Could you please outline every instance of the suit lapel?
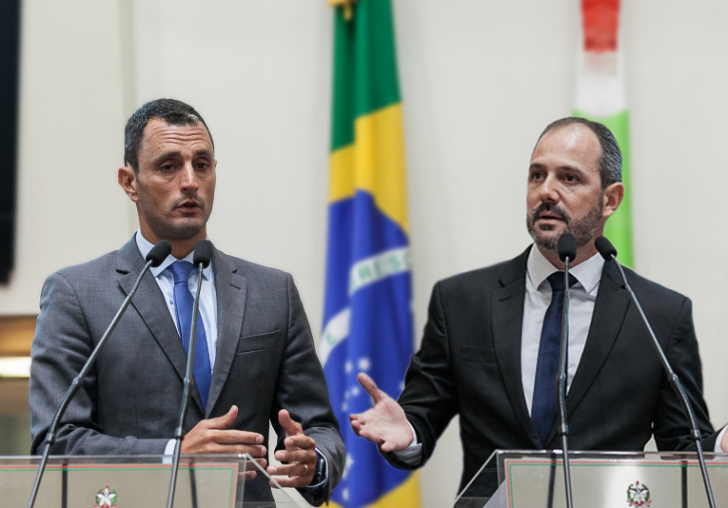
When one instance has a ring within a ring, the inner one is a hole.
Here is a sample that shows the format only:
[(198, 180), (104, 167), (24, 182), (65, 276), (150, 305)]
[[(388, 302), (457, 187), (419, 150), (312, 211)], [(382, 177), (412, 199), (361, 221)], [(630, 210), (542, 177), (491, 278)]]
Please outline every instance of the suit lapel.
[(247, 282), (244, 277), (236, 273), (237, 269), (222, 252), (214, 248), (213, 255), (213, 266), (215, 273), (215, 284), (217, 304), (217, 319), (218, 331), (215, 364), (213, 371), (207, 409), (207, 416), (210, 415), (221, 393), (229, 373), (235, 354), (239, 338), (241, 334), (247, 293)]
[(526, 262), (530, 249), (527, 249), (522, 255), (507, 263), (492, 296), (492, 315), (493, 325), (492, 329), (494, 346), (501, 376), (515, 414), (524, 432), (532, 442), (535, 447), (540, 447), (540, 441), (531, 420), (525, 400), (522, 382), (521, 353), (522, 328), (525, 291)]
[[(131, 304), (136, 310), (167, 357), (182, 381), (185, 375), (187, 356), (176, 328), (161, 291), (152, 274), (148, 272), (143, 277)], [(128, 295), (145, 263), (138, 249), (134, 236), (132, 240), (120, 249), (117, 256), (117, 271), (119, 275), (118, 282), (124, 293)], [(197, 390), (192, 390), (192, 396), (202, 412), (202, 404)]]
[[(589, 330), (583, 353), (567, 396), (567, 414), (572, 414), (587, 393), (611, 351), (621, 329), (629, 304), (629, 296), (624, 288), (617, 270), (613, 263), (606, 262), (603, 270), (597, 297)], [(552, 437), (555, 433), (557, 429), (552, 429)]]

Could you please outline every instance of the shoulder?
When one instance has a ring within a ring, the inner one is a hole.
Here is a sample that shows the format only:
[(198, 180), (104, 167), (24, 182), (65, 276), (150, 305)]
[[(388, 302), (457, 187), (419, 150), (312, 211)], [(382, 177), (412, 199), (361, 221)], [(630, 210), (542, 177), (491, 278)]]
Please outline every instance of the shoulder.
[(529, 249), (524, 252), (515, 258), (478, 269), (467, 271), (441, 280), (436, 284), (435, 289), (443, 292), (460, 291), (471, 289), (476, 289), (480, 290), (509, 284), (522, 279), (525, 280), (526, 268), (526, 260), (528, 255)]
[(248, 283), (281, 284), (287, 284), (292, 277), (288, 272), (275, 268), (256, 263), (232, 256), (226, 254), (219, 250), (216, 250), (213, 262), (218, 261), (218, 266), (214, 266), (216, 275), (218, 274), (218, 268), (221, 270), (230, 270), (236, 274), (247, 279)]
[(47, 277), (46, 284), (63, 283), (73, 286), (82, 285), (86, 283), (96, 283), (100, 280), (106, 279), (112, 274), (116, 273), (118, 251), (113, 251), (98, 258), (83, 263), (62, 268)]
[(650, 280), (640, 275), (628, 268), (624, 267), (625, 274), (633, 290), (639, 299), (643, 306), (656, 306), (664, 309), (673, 308), (681, 308), (685, 305), (690, 303), (690, 299), (682, 294)]

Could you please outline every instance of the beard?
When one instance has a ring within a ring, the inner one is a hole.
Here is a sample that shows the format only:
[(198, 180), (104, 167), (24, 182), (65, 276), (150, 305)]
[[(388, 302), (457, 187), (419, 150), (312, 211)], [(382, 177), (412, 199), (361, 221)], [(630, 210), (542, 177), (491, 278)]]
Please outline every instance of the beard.
[[(527, 215), (527, 228), (536, 245), (547, 251), (554, 252), (558, 252), (558, 237), (542, 235), (536, 228), (535, 224), (540, 213), (545, 212), (549, 212), (560, 216), (564, 221), (566, 225), (565, 232), (571, 233), (576, 239), (577, 247), (582, 247), (590, 242), (596, 234), (601, 222), (603, 207), (603, 199), (600, 198), (595, 206), (583, 217), (575, 219), (555, 204), (546, 203), (542, 203), (534, 209), (530, 215)], [(541, 231), (549, 231), (553, 230), (551, 225), (543, 226)]]

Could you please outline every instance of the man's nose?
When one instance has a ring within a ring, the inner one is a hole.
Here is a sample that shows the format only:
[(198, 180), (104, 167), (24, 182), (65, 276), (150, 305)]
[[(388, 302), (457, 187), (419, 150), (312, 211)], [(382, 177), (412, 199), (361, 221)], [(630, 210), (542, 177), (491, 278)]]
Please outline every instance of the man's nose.
[(181, 189), (186, 191), (191, 190), (196, 190), (198, 187), (198, 180), (197, 175), (191, 163), (186, 163), (180, 173), (180, 179), (181, 177), (180, 185)]
[(559, 201), (558, 186), (556, 180), (551, 176), (547, 176), (543, 183), (539, 188), (539, 196), (542, 202), (551, 203), (555, 203)]

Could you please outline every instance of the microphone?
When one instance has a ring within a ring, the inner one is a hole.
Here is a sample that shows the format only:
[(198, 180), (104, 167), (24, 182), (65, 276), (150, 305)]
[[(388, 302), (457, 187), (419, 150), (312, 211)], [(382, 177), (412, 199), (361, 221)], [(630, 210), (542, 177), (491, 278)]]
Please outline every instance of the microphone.
[(715, 508), (713, 492), (708, 473), (701, 441), (701, 434), (697, 425), (693, 409), (678, 376), (673, 370), (636, 296), (629, 283), (622, 266), (616, 259), (617, 251), (613, 244), (605, 237), (601, 236), (595, 240), (595, 246), (600, 254), (607, 262), (612, 261), (617, 268), (624, 284), (647, 330), (670, 384), (680, 401), (691, 428), (691, 436), (695, 443), (699, 463), (710, 507)]
[(577, 243), (575, 238), (571, 233), (565, 232), (558, 239), (558, 256), (564, 264), (564, 274), (565, 286), (562, 319), (559, 366), (559, 372), (557, 382), (557, 400), (559, 416), (559, 432), (562, 438), (563, 462), (566, 499), (568, 508), (573, 508), (573, 498), (570, 471), (568, 437), (569, 433), (566, 400), (568, 369), (569, 312), (570, 304), (570, 277), (569, 272), (570, 264), (577, 256)]
[(171, 252), (171, 246), (168, 241), (162, 240), (153, 247), (145, 258), (145, 263), (132, 288), (104, 333), (92, 352), (78, 375), (73, 381), (63, 398), (59, 406), (46, 435), (44, 450), (29, 501), (28, 508), (33, 508), (41, 481), (47, 462), (51, 448), (55, 442), (59, 423), (72, 399), (81, 387), (88, 372), (99, 354), (101, 349), (117, 325), (137, 290), (142, 278), (150, 268), (159, 266)]
[(558, 254), (561, 261), (567, 263), (567, 257), (569, 261), (573, 261), (576, 257), (577, 253), (577, 243), (575, 238), (572, 234), (568, 233), (564, 233), (559, 237), (558, 244)]
[(208, 240), (200, 240), (195, 246), (193, 257), (193, 263), (198, 270), (197, 288), (193, 308), (190, 338), (184, 382), (183, 394), (178, 421), (174, 436), (175, 441), (173, 461), (168, 497), (167, 508), (172, 508), (174, 497), (181, 450), (181, 445), (184, 429), (184, 423), (189, 406), (193, 381), (193, 361), (195, 356), (197, 323), (197, 318), (199, 311), (199, 298), (201, 290), (203, 270), (210, 264), (213, 251), (212, 243)]

